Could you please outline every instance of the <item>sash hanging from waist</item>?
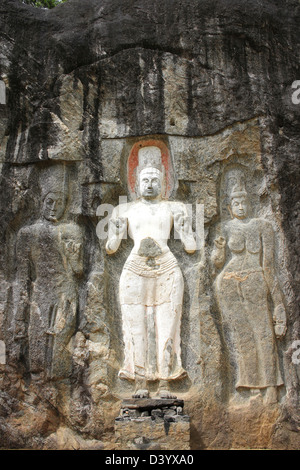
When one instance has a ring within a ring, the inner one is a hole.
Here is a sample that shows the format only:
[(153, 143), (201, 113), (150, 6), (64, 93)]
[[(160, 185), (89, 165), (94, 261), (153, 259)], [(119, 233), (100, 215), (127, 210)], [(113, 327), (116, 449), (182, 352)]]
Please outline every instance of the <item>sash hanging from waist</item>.
[(174, 270), (174, 268), (178, 268), (178, 264), (176, 259), (172, 253), (169, 251), (154, 258), (148, 257), (143, 257), (138, 255), (134, 253), (130, 254), (125, 264), (123, 269), (128, 270), (140, 276), (145, 277), (157, 277), (163, 274), (170, 272)]

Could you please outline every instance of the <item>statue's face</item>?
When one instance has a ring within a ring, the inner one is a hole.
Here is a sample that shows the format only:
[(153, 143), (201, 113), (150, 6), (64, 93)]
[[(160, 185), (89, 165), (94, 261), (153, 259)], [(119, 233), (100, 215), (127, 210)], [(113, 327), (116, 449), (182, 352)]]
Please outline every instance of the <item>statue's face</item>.
[(248, 206), (247, 197), (245, 196), (238, 196), (240, 197), (236, 197), (232, 198), (231, 205), (231, 211), (233, 216), (239, 219), (243, 219), (247, 217), (248, 213)]
[(140, 194), (143, 198), (148, 199), (154, 199), (161, 195), (162, 189), (162, 175), (160, 171), (154, 168), (148, 168), (141, 171), (139, 179), (139, 188)]
[(43, 209), (43, 215), (45, 219), (52, 222), (56, 222), (63, 216), (65, 208), (66, 202), (65, 198), (63, 193), (57, 192), (51, 192), (47, 194), (44, 200)]

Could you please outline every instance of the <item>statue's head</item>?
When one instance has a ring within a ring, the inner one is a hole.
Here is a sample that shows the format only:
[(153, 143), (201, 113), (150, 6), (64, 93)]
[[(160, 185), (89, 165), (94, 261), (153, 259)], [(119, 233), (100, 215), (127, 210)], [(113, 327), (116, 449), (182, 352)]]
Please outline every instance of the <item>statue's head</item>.
[(163, 179), (163, 175), (161, 171), (156, 168), (149, 167), (140, 171), (138, 180), (139, 184), (139, 195), (146, 199), (156, 199), (161, 197), (162, 193)]
[(66, 205), (67, 200), (66, 193), (59, 191), (50, 191), (45, 195), (43, 202), (43, 217), (47, 220), (52, 222), (56, 222), (60, 220), (64, 213)]
[(140, 197), (151, 200), (157, 199), (161, 197), (164, 191), (165, 178), (164, 177), (164, 168), (161, 161), (161, 151), (158, 147), (152, 146), (144, 147), (139, 150), (139, 164), (137, 170), (137, 192)]
[(54, 223), (60, 220), (64, 214), (66, 208), (67, 198), (69, 192), (68, 187), (68, 177), (66, 167), (64, 164), (52, 164), (41, 171), (40, 177), (41, 199), (42, 203), (41, 214), (44, 219)]
[(248, 195), (244, 185), (235, 185), (232, 190), (230, 200), (230, 211), (233, 218), (242, 219), (240, 220), (247, 218), (249, 212), (249, 208)]

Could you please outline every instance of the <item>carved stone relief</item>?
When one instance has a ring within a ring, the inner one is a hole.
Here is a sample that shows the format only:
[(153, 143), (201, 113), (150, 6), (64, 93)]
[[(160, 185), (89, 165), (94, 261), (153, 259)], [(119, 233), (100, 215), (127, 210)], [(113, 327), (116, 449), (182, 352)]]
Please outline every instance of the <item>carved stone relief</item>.
[[(268, 403), (277, 402), (277, 387), (283, 386), (283, 380), (280, 371), (276, 340), (282, 338), (286, 331), (286, 315), (282, 294), (276, 275), (274, 233), (271, 223), (267, 219), (251, 217), (248, 196), (245, 183), (245, 177), (242, 173), (235, 170), (227, 188), (228, 193), (228, 210), (232, 219), (222, 224), (218, 236), (214, 241), (214, 248), (212, 252), (212, 261), (219, 273), (216, 279), (215, 286), (218, 305), (222, 315), (222, 321), (227, 334), (235, 372), (235, 388), (237, 393), (249, 388), (253, 398), (261, 397), (261, 391), (265, 391), (264, 398)], [(273, 303), (270, 308), (269, 295)], [(233, 398), (238, 401), (241, 396)]]
[[(7, 347), (9, 362), (18, 366), (23, 361), (31, 384), (41, 384), (48, 399), (74, 427), (96, 435), (107, 420), (118, 416), (119, 400), (128, 397), (184, 398), (187, 411), (192, 418), (201, 421), (198, 410), (214, 407), (217, 416), (220, 409), (242, 407), (248, 412), (250, 403), (267, 407), (281, 403), (285, 394), (285, 379), (282, 360), (283, 343), (287, 329), (285, 295), (280, 286), (285, 278), (278, 268), (278, 239), (280, 233), (266, 189), (266, 183), (260, 162), (259, 121), (255, 119), (232, 127), (212, 136), (198, 138), (151, 136), (123, 139), (103, 139), (100, 144), (103, 165), (101, 171), (85, 161), (50, 163), (38, 171), (41, 194), (40, 217), (35, 221), (35, 212), (30, 216), (26, 203), (34, 198), (31, 187), (31, 166), (23, 173), (16, 167), (11, 174), (12, 191), (19, 186), (22, 190), (14, 208), (17, 236), (11, 231), (10, 246), (15, 245), (16, 275), (14, 279), (11, 304), (9, 298), (9, 283), (5, 284), (5, 302), (12, 306), (13, 345)], [(198, 247), (196, 228), (197, 204), (204, 205), (203, 242)], [(107, 227), (106, 238), (100, 236), (97, 227), (99, 220)], [(17, 218), (24, 211), (28, 217)], [(88, 234), (86, 247), (83, 233)]]
[(120, 278), (119, 297), (122, 314), (122, 325), (124, 341), (124, 363), (118, 377), (138, 382), (135, 396), (149, 395), (146, 386), (146, 381), (160, 381), (160, 396), (170, 397), (166, 388), (167, 382), (185, 377), (186, 372), (182, 366), (181, 355), (181, 322), (184, 284), (182, 274), (175, 257), (171, 252), (167, 244), (173, 224), (181, 239), (185, 250), (189, 253), (194, 253), (196, 246), (186, 209), (183, 203), (163, 199), (165, 192), (164, 187), (168, 178), (163, 174), (166, 170), (162, 163), (161, 149), (156, 146), (143, 146), (138, 153), (138, 165), (136, 169), (136, 193), (137, 199), (133, 202), (115, 207), (110, 222), (109, 233), (106, 250), (109, 255), (116, 252), (127, 229), (135, 244), (125, 264)]
[[(176, 198), (191, 203), (204, 203), (205, 223), (205, 248), (185, 256), (177, 241), (168, 235), (168, 244), (179, 264), (183, 277), (178, 284), (177, 292), (181, 307), (181, 318), (177, 329), (180, 340), (180, 365), (186, 373), (182, 381), (169, 381), (169, 393), (189, 390), (191, 383), (198, 384), (205, 394), (207, 390), (219, 397), (226, 396), (228, 376), (234, 378), (238, 371), (238, 363), (232, 366), (233, 358), (242, 356), (227, 327), (228, 322), (223, 314), (222, 294), (225, 287), (214, 281), (224, 274), (216, 253), (217, 247), (212, 236), (225, 238), (225, 227), (237, 224), (238, 233), (243, 228), (243, 239), (249, 239), (247, 245), (255, 244), (255, 252), (250, 262), (250, 254), (245, 255), (250, 265), (245, 265), (240, 254), (241, 265), (236, 271), (251, 270), (251, 276), (246, 274), (249, 285), (247, 289), (255, 289), (257, 283), (265, 294), (265, 322), (270, 327), (262, 326), (263, 332), (268, 331), (270, 345), (265, 348), (277, 348), (280, 327), (285, 334), (285, 301), (277, 281), (270, 285), (272, 276), (276, 274), (278, 264), (276, 258), (279, 242), (274, 240), (274, 230), (270, 221), (274, 221), (264, 198), (265, 182), (260, 162), (259, 133), (257, 129), (258, 119), (234, 126), (219, 134), (201, 139), (170, 137), (167, 142), (172, 155), (172, 186), (167, 199), (163, 197), (159, 204), (141, 202), (137, 181), (129, 154), (134, 155), (136, 167), (139, 161), (134, 140), (116, 142), (119, 152), (115, 162), (120, 165), (120, 175), (119, 196), (127, 183), (130, 202), (115, 207), (109, 226), (109, 240), (106, 245), (106, 268), (110, 272), (112, 293), (109, 297), (112, 304), (107, 308), (114, 310), (114, 322), (109, 324), (125, 342), (121, 345), (113, 339), (118, 357), (124, 357), (118, 363), (118, 376), (132, 383), (133, 389), (125, 385), (124, 392), (130, 395), (131, 391), (158, 390), (151, 384), (170, 376), (159, 374), (160, 362), (155, 347), (150, 351), (145, 342), (158, 343), (160, 330), (153, 335), (157, 321), (154, 313), (162, 307), (156, 308), (158, 294), (166, 301), (171, 292), (165, 279), (162, 295), (155, 286), (160, 274), (154, 263), (155, 259), (162, 256), (161, 249), (153, 240), (160, 240), (155, 227), (160, 224), (159, 217), (155, 216), (156, 223), (150, 223), (152, 211), (157, 207), (164, 220), (168, 220), (168, 207), (185, 210)], [(245, 219), (234, 217), (230, 223), (230, 212), (223, 202), (225, 192), (229, 200), (233, 185), (232, 174), (240, 174), (239, 171), (228, 171), (232, 168), (237, 169), (242, 166), (249, 175), (247, 182), (252, 191), (251, 200), (255, 207), (256, 216), (248, 215)], [(269, 360), (273, 365), (274, 384), (269, 386), (267, 381), (252, 386), (239, 386), (235, 396), (237, 402), (246, 404), (250, 395), (256, 396), (254, 390), (260, 390), (266, 402), (273, 402), (277, 396), (275, 388), (279, 388), (281, 397), (284, 392), (281, 362), (276, 352)], [(252, 372), (261, 377), (265, 353), (255, 350), (256, 364), (251, 360)], [(148, 321), (138, 325), (129, 316), (132, 309), (148, 311)], [(231, 256), (230, 245), (226, 245), (223, 259), (225, 272)], [(137, 140), (139, 147), (155, 145), (155, 138)], [(109, 148), (116, 149), (113, 141), (107, 141), (103, 147), (109, 156)], [(156, 140), (161, 152), (161, 159), (165, 150), (161, 140)], [(183, 157), (186, 148), (192, 160), (188, 163)], [(116, 392), (121, 393), (123, 383), (116, 381)], [(154, 174), (146, 175), (148, 180), (160, 175), (158, 171), (152, 170)], [(135, 343), (139, 344), (136, 368), (134, 347)], [(266, 273), (261, 260), (264, 254), (268, 264)], [(149, 280), (146, 274), (155, 268), (155, 276)], [(209, 386), (214, 375), (216, 385), (212, 391)], [(272, 291), (276, 299), (276, 306), (269, 298)], [(227, 279), (227, 273), (224, 278), (230, 286), (236, 279)], [(271, 312), (278, 323), (274, 330)], [(241, 302), (239, 313), (244, 300), (236, 296), (236, 302)], [(201, 171), (196, 164), (201, 154)], [(264, 288), (259, 276), (267, 279)], [(259, 266), (251, 266), (255, 259)], [(137, 338), (133, 341), (132, 328)], [(122, 240), (128, 229), (128, 238)], [(233, 146), (231, 152), (227, 152), (229, 146)], [(226, 350), (230, 357), (226, 360)], [(252, 337), (248, 327), (247, 334)], [(132, 231), (138, 226), (137, 233)], [(210, 257), (213, 261), (211, 270)], [(148, 387), (141, 386), (148, 382)], [(211, 156), (207, 156), (208, 148)], [(227, 310), (231, 311), (231, 303)], [(268, 275), (271, 268), (273, 273)]]
[(14, 337), (16, 346), (15, 351), (16, 358), (21, 358), (28, 343), (28, 352), (29, 368), (32, 378), (36, 380), (65, 378), (69, 376), (72, 363), (72, 354), (69, 343), (75, 331), (78, 302), (78, 289), (77, 280), (82, 275), (83, 267), (83, 237), (81, 229), (77, 224), (64, 221), (64, 216), (68, 195), (68, 187), (66, 171), (64, 166), (51, 167), (41, 174), (42, 200), (41, 217), (36, 223), (21, 228), (18, 234), (16, 246), (17, 266), (17, 280), (14, 295)]

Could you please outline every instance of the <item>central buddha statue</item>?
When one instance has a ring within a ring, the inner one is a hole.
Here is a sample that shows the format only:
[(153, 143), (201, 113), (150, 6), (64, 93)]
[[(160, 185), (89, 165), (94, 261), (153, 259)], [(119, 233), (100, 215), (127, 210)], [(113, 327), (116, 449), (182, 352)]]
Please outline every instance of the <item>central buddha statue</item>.
[(141, 147), (138, 154), (138, 162), (136, 178), (136, 200), (125, 204), (121, 204), (114, 209), (110, 220), (106, 250), (108, 254), (114, 254), (118, 249), (122, 239), (126, 237), (127, 232), (134, 242), (133, 248), (123, 267), (119, 285), (119, 299), (121, 307), (124, 348), (124, 362), (119, 374), (120, 378), (134, 381), (136, 385), (134, 397), (149, 397), (147, 381), (159, 381), (158, 396), (165, 398), (172, 398), (169, 388), (169, 382), (186, 377), (181, 358), (181, 324), (184, 284), (182, 273), (176, 259), (169, 248), (168, 241), (173, 225), (187, 253), (192, 253), (197, 249), (186, 207), (183, 203), (164, 199), (165, 172), (161, 157), (161, 150), (155, 146)]

